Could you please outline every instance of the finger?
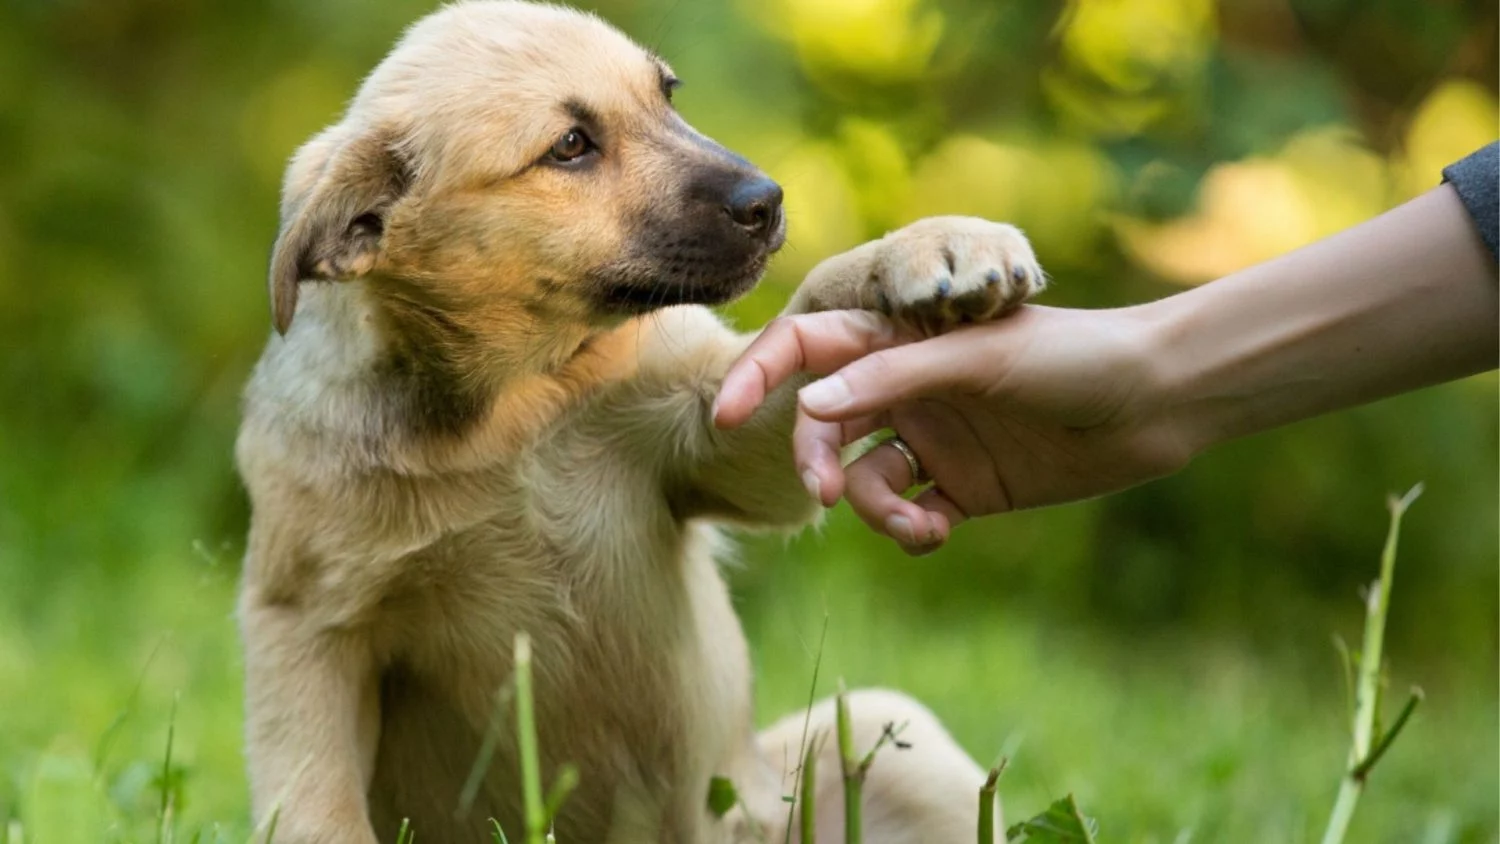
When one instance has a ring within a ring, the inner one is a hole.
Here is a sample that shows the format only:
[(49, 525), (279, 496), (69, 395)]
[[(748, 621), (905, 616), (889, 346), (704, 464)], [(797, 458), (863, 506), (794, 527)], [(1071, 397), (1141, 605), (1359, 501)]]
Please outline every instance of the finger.
[(967, 515), (939, 486), (931, 486), (911, 500), (913, 504), (925, 510), (934, 523), (939, 538), (929, 545), (906, 549), (915, 556), (920, 556), (934, 551), (947, 541), (953, 528), (967, 520)]
[(798, 410), (793, 432), (794, 461), (807, 492), (827, 507), (832, 507), (843, 495), (845, 480), (844, 470), (840, 460), (841, 447), (890, 425), (884, 414), (836, 423), (815, 420)]
[(829, 421), (836, 421), (880, 411), (901, 403), (960, 385), (978, 376), (973, 367), (984, 364), (977, 357), (971, 330), (961, 330), (922, 341), (878, 351), (852, 361), (833, 374), (799, 390), (799, 405), (812, 417)]
[(804, 486), (824, 507), (832, 507), (843, 494), (844, 476), (839, 460), (839, 452), (842, 429), (840, 423), (817, 421), (798, 410), (792, 435), (795, 463)]
[(769, 393), (797, 372), (804, 371), (825, 374), (863, 356), (911, 338), (900, 336), (890, 321), (877, 313), (866, 311), (829, 311), (778, 318), (767, 326), (731, 366), (725, 376), (713, 409), (714, 423), (721, 428), (734, 428), (748, 420)]
[(911, 470), (904, 456), (892, 446), (882, 444), (856, 460), (845, 469), (846, 484), (845, 495), (855, 513), (873, 529), (889, 536), (906, 548), (918, 548), (940, 541), (943, 529), (925, 509), (901, 497), (901, 493), (912, 485)]

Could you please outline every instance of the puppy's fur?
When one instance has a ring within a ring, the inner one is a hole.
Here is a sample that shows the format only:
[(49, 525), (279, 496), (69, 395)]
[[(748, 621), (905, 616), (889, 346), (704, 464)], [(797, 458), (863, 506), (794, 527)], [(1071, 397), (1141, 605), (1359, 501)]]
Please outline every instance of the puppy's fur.
[[(511, 645), (518, 630), (532, 635), (544, 778), (573, 762), (582, 776), (555, 825), (565, 843), (780, 840), (782, 765), (797, 756), (801, 715), (754, 735), (746, 646), (713, 558), (723, 545), (716, 522), (792, 529), (816, 515), (790, 460), (793, 388), (777, 390), (750, 424), (728, 434), (712, 428), (708, 410), (720, 378), (745, 343), (702, 306), (729, 300), (751, 286), (782, 239), (778, 189), (749, 164), (695, 132), (670, 107), (671, 70), (596, 18), (556, 7), (490, 0), (452, 5), (415, 25), (366, 81), (342, 120), (310, 140), (289, 164), (270, 282), (276, 328), (248, 387), (237, 456), (254, 508), (239, 610), (246, 656), (248, 758), (256, 817), (276, 812), (278, 842), (389, 842), (405, 816), (427, 842), (483, 841), (488, 817), (521, 830), (516, 744), (506, 728), (470, 811), (458, 813), (459, 795), (511, 670)], [(962, 218), (920, 223), (819, 266), (788, 309), (874, 307), (923, 321), (989, 317), (1031, 293), (1042, 278), (1025, 240), (1011, 227)], [(871, 745), (884, 722), (909, 720), (910, 751), (882, 754), (870, 772), (868, 842), (960, 841), (971, 834), (979, 772), (923, 707), (893, 692), (854, 695), (861, 743)], [(716, 774), (733, 779), (745, 804), (721, 821), (706, 809), (708, 782)], [(818, 787), (834, 796), (838, 768), (829, 755)], [(832, 721), (826, 704), (812, 712), (815, 729)], [(842, 823), (835, 810), (823, 819), (831, 837)]]

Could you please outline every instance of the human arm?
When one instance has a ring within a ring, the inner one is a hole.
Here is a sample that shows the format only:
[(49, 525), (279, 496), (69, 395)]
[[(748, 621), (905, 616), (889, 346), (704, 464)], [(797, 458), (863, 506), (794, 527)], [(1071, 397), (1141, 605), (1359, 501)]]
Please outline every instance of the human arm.
[[(1004, 320), (922, 340), (902, 335), (875, 315), (844, 313), (791, 317), (751, 346), (725, 379), (715, 415), (720, 426), (733, 427), (751, 415), (763, 392), (796, 370), (837, 374), (802, 389), (795, 451), (799, 470), (813, 474), (825, 506), (846, 495), (860, 517), (913, 551), (929, 550), (945, 541), (952, 526), (967, 517), (1099, 496), (1173, 472), (1216, 443), (1330, 411), (1492, 368), (1500, 351), (1495, 264), (1453, 188), (1445, 185), (1353, 229), (1185, 293), (1131, 308), (1094, 311), (1026, 307)], [(911, 445), (936, 484), (910, 502), (900, 496), (911, 479), (899, 452), (880, 447), (841, 470), (836, 455), (850, 432), (880, 427), (889, 424)]]
[(1364, 224), (1297, 251), (1155, 304), (1159, 355), (1156, 375), (1164, 398), (1163, 412), (1197, 451), (1246, 434), (1494, 368), (1500, 338), (1495, 265), (1453, 188), (1445, 185)]

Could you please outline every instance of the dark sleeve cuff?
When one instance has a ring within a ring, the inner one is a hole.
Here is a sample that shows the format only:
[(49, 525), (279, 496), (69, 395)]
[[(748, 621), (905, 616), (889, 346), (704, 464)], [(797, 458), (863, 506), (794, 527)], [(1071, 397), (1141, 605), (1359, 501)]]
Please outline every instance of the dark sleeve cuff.
[(1444, 181), (1453, 185), (1476, 225), (1482, 238), (1492, 255), (1500, 261), (1500, 254), (1497, 250), (1497, 241), (1500, 237), (1500, 143), (1492, 143), (1442, 170)]

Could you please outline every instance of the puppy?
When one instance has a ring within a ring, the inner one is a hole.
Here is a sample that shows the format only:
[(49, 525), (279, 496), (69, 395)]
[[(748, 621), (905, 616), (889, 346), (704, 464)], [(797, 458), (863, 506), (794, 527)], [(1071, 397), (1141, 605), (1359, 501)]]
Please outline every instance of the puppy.
[[(366, 80), (341, 121), (312, 138), (290, 161), (269, 280), (275, 328), (247, 388), (236, 459), (254, 505), (238, 611), (245, 650), (248, 759), (255, 817), (276, 816), (278, 842), (390, 842), (406, 817), (422, 842), (487, 841), (488, 818), (522, 830), (517, 750), (511, 729), (500, 729), (498, 746), (466, 813), (459, 798), (510, 674), (515, 633), (531, 635), (544, 779), (571, 762), (582, 776), (555, 823), (565, 844), (781, 840), (783, 769), (798, 757), (802, 714), (755, 735), (746, 645), (715, 562), (722, 524), (792, 529), (816, 516), (789, 456), (795, 385), (776, 392), (749, 425), (729, 433), (714, 430), (708, 410), (723, 372), (747, 342), (705, 309), (748, 291), (785, 237), (780, 188), (746, 161), (697, 133), (672, 108), (672, 70), (598, 19), (563, 8), (495, 0), (453, 4), (417, 23)], [(1033, 292), (1043, 278), (1025, 240), (1012, 227), (966, 218), (923, 221), (819, 266), (788, 309), (866, 307), (940, 323), (994, 316)], [(852, 696), (859, 743), (870, 747), (886, 722), (906, 722), (911, 750), (884, 752), (869, 773), (867, 842), (963, 841), (972, 835), (980, 772), (919, 703), (879, 690)], [(721, 819), (705, 800), (715, 775), (735, 782), (743, 804)], [(838, 771), (829, 741), (817, 785), (837, 807)], [(826, 703), (811, 712), (814, 731), (832, 726)], [(830, 841), (843, 822), (836, 808), (821, 819)]]

